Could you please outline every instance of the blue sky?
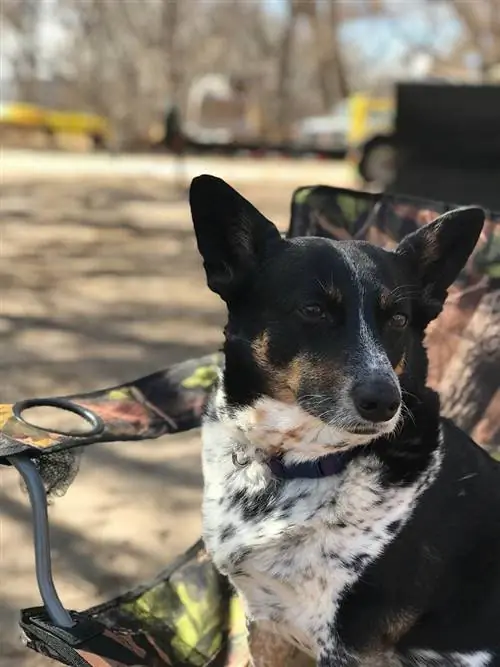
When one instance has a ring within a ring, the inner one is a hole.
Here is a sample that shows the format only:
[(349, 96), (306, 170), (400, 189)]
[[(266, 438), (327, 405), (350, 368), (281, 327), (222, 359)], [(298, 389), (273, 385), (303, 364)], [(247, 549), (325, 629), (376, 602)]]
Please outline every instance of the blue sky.
[[(438, 52), (446, 52), (461, 33), (461, 26), (448, 3), (425, 0), (384, 0), (389, 13), (379, 16), (373, 16), (346, 21), (341, 31), (342, 41), (348, 48), (350, 44), (366, 59), (374, 58), (381, 59), (387, 63), (394, 61), (407, 49), (409, 43), (413, 46), (429, 47)], [(265, 0), (268, 9), (279, 14), (285, 12), (286, 0)], [(345, 0), (350, 3), (356, 3), (357, 0)]]

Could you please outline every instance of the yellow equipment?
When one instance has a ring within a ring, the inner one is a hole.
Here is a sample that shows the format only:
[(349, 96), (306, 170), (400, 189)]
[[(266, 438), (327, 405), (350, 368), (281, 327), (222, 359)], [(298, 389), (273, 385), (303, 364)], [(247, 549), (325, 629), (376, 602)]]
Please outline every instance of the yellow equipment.
[(102, 148), (107, 145), (111, 136), (111, 128), (108, 120), (102, 116), (93, 113), (51, 110), (37, 105), (22, 103), (9, 103), (0, 105), (0, 126), (4, 131), (9, 129), (41, 131), (52, 137), (63, 135), (76, 135), (86, 137), (91, 140), (94, 148)]

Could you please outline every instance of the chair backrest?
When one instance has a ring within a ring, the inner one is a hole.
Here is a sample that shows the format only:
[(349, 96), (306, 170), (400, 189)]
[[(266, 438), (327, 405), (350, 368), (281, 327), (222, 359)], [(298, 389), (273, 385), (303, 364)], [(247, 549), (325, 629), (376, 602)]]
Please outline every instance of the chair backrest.
[(476, 203), (488, 208), (500, 211), (500, 127), (500, 90), (498, 85), (489, 85), (407, 82), (397, 85), (395, 135), (397, 147), (396, 177), (390, 188), (393, 193), (404, 192), (410, 195), (451, 201), (466, 205)]

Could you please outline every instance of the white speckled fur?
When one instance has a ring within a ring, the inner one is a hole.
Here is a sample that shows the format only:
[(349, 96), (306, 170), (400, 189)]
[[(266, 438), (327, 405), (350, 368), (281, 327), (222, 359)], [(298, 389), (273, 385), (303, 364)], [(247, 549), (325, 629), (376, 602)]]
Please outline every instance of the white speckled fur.
[[(341, 475), (319, 479), (294, 479), (286, 481), (270, 511), (254, 520), (244, 520), (241, 506), (234, 499), (235, 492), (242, 491), (251, 496), (270, 489), (275, 482), (263, 460), (277, 443), (278, 438), (286, 451), (287, 430), (298, 427), (306, 447), (292, 447), (300, 458), (328, 453), (331, 444), (338, 447), (340, 434), (324, 426), (298, 407), (266, 399), (230, 419), (219, 410), (219, 419), (205, 421), (203, 428), (203, 468), (205, 484), (203, 507), (204, 537), (208, 549), (217, 567), (230, 578), (243, 597), (248, 614), (253, 620), (264, 621), (286, 637), (297, 642), (318, 658), (326, 646), (329, 653), (342, 652), (332, 631), (341, 599), (369, 563), (381, 554), (410, 516), (420, 495), (434, 480), (441, 463), (441, 450), (437, 450), (430, 466), (412, 486), (382, 488), (379, 480), (380, 464), (375, 456), (367, 454), (351, 462)], [(253, 462), (244, 468), (235, 467), (232, 456), (234, 451)], [(347, 442), (349, 446), (366, 443), (368, 436), (353, 436), (357, 442)], [(223, 407), (224, 399), (220, 392), (214, 404)], [(229, 536), (221, 538), (225, 528)]]
[(484, 651), (479, 651), (467, 654), (461, 653), (456, 653), (440, 654), (433, 651), (422, 651), (412, 651), (409, 664), (416, 667), (489, 667), (493, 656), (488, 652)]

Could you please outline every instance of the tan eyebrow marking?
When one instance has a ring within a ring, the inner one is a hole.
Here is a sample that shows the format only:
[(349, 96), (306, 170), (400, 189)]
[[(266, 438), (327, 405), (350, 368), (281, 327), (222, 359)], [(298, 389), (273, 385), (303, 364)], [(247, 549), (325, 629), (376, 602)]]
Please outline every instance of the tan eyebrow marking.
[(342, 293), (339, 288), (336, 287), (333, 283), (329, 284), (326, 284), (320, 280), (317, 280), (318, 284), (325, 294), (337, 303), (342, 303)]
[(382, 285), (380, 292), (380, 302), (381, 306), (385, 309), (390, 307), (392, 305), (392, 301), (391, 297), (392, 293), (389, 289), (383, 286)]

